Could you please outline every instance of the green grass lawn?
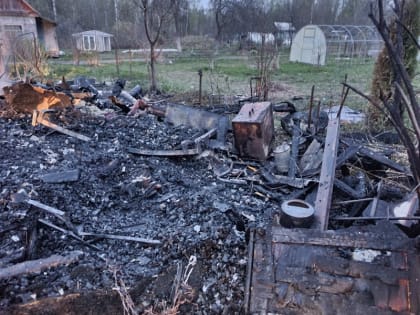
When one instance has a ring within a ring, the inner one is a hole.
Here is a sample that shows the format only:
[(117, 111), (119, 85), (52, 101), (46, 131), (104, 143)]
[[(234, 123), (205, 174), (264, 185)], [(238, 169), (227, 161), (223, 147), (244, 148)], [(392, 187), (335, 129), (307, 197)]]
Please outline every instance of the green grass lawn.
[[(158, 80), (161, 89), (168, 93), (190, 93), (197, 92), (199, 79), (198, 72), (201, 68), (203, 72), (203, 92), (209, 94), (240, 95), (249, 95), (249, 78), (258, 75), (255, 56), (239, 55), (228, 54), (213, 56), (208, 55), (194, 56), (186, 54), (184, 56), (177, 54), (165, 56), (157, 65)], [(341, 83), (347, 74), (347, 82), (368, 93), (374, 64), (373, 60), (357, 60), (334, 62), (330, 62), (325, 66), (314, 66), (289, 62), (287, 52), (283, 52), (280, 59), (279, 69), (272, 72), (271, 79), (274, 87), (281, 87), (270, 92), (269, 96), (272, 100), (277, 101), (288, 99), (294, 96), (300, 96), (306, 98), (310, 95), (311, 87), (315, 84), (315, 96), (325, 104), (335, 104), (339, 102), (342, 91)], [(98, 66), (85, 65), (75, 66), (68, 60), (50, 60), (50, 79), (57, 80), (64, 76), (68, 79), (81, 75), (95, 78), (99, 81), (113, 81), (119, 77), (128, 80), (129, 87), (138, 84), (148, 87), (148, 68), (143, 56), (136, 55), (132, 61), (127, 60), (127, 54), (120, 54), (121, 61), (118, 74), (112, 55), (100, 55), (100, 62)], [(362, 107), (367, 103), (355, 94), (350, 93), (346, 104), (358, 108)], [(412, 81), (416, 88), (420, 89), (420, 74)]]

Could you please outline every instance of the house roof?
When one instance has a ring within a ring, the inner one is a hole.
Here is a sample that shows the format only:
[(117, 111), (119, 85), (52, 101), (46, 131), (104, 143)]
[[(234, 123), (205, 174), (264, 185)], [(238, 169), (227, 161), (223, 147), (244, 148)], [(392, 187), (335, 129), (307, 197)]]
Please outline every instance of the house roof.
[(24, 0), (0, 0), (0, 16), (27, 16), (32, 17), (39, 18), (48, 22), (52, 24), (56, 25), (56, 22), (46, 18), (42, 17), (41, 14), (26, 1)]
[(3, 15), (24, 16), (40, 17), (40, 13), (31, 6), (27, 1), (23, 0), (0, 0), (0, 14)]
[(287, 22), (274, 22), (274, 24), (277, 30), (280, 31), (290, 31), (295, 30), (295, 28), (291, 23)]
[(111, 37), (114, 35), (97, 30), (89, 30), (87, 31), (81, 32), (72, 34), (72, 36), (88, 35), (101, 36), (107, 36)]

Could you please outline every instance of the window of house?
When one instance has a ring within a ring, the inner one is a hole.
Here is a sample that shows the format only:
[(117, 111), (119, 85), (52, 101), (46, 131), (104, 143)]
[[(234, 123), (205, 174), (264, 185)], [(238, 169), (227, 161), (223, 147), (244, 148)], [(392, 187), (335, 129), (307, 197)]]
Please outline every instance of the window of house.
[(4, 29), (5, 37), (10, 38), (14, 38), (20, 34), (24, 33), (23, 32), (23, 29), (21, 25), (4, 25)]
[(92, 35), (84, 35), (83, 38), (84, 50), (95, 50), (96, 48), (95, 41), (95, 37)]

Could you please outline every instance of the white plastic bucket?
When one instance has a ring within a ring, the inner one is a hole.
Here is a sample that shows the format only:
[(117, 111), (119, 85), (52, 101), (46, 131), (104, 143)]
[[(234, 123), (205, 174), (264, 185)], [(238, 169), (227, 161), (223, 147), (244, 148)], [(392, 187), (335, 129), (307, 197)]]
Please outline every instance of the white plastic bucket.
[(281, 173), (285, 173), (288, 172), (289, 167), (290, 151), (290, 147), (287, 143), (283, 143), (283, 144), (275, 148), (273, 152), (274, 157), (277, 170)]

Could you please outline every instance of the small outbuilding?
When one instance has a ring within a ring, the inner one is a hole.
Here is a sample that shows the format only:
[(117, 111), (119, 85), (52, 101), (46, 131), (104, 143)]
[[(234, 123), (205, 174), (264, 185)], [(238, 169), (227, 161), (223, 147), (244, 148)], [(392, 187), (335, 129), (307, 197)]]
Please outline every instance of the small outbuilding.
[(276, 30), (275, 34), (276, 38), (278, 44), (282, 46), (289, 47), (291, 46), (292, 40), (296, 30), (292, 23), (286, 22), (274, 22), (274, 25)]
[(75, 44), (78, 50), (83, 51), (89, 51), (104, 52), (111, 51), (111, 40), (113, 35), (101, 31), (95, 30), (90, 30), (88, 31), (72, 34)]
[(325, 65), (327, 61), (335, 61), (346, 60), (353, 61), (359, 58), (376, 57), (382, 48), (383, 42), (379, 34), (373, 26), (335, 25), (307, 25), (298, 31), (295, 36), (292, 43), (290, 55), (290, 61), (300, 62), (315, 65)]

